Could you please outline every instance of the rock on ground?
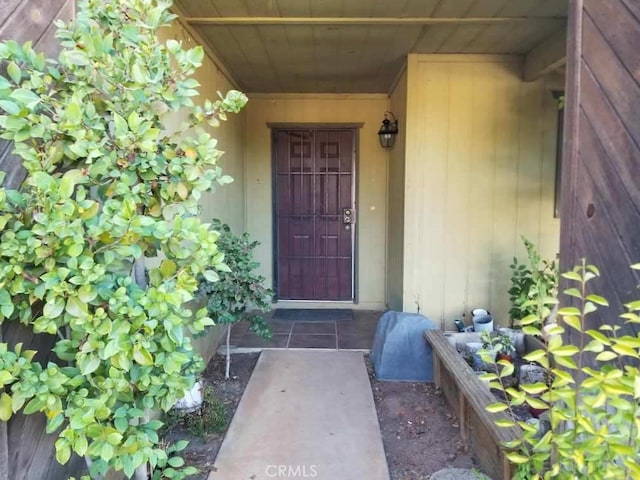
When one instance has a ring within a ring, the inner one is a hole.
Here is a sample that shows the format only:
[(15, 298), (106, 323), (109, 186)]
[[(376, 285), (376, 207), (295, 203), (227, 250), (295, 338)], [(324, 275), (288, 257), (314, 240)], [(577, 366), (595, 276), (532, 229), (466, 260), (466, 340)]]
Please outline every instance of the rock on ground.
[(436, 472), (432, 475), (430, 480), (492, 480), (482, 473), (477, 470), (466, 469), (456, 468), (446, 468)]

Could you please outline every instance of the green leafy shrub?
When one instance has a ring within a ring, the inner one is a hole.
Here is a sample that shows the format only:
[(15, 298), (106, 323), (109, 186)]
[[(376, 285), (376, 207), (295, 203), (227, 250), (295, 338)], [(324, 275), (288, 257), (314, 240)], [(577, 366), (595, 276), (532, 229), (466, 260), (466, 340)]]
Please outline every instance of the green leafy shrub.
[(550, 309), (544, 316), (540, 315), (549, 303), (549, 299), (556, 299), (558, 287), (558, 274), (556, 262), (541, 259), (535, 245), (524, 237), (522, 237), (527, 253), (528, 264), (520, 264), (515, 256), (510, 266), (512, 273), (511, 281), (512, 287), (507, 291), (510, 297), (511, 305), (509, 312), (511, 320), (516, 326), (520, 326), (520, 320), (532, 315), (536, 315), (542, 318), (539, 327), (551, 312)]
[(167, 426), (179, 425), (184, 427), (195, 435), (203, 437), (211, 433), (223, 433), (228, 423), (228, 415), (224, 403), (215, 397), (213, 390), (209, 385), (203, 388), (203, 396), (201, 406), (193, 411), (182, 411), (173, 409), (167, 413)]
[[(184, 330), (198, 333), (213, 323), (204, 308), (193, 314), (184, 305), (195, 297), (199, 275), (223, 267), (216, 243), (217, 233), (198, 220), (200, 193), (230, 181), (215, 164), (221, 154), (213, 137), (195, 128), (204, 123), (216, 127), (228, 112), (239, 112), (247, 98), (237, 91), (194, 108), (192, 98), (198, 94), (198, 82), (191, 77), (203, 59), (202, 47), (184, 50), (176, 40), (160, 45), (155, 32), (173, 19), (167, 0), (80, 1), (76, 21), (57, 24), (62, 50), (57, 60), (48, 60), (30, 47), (11, 41), (0, 43), (0, 82), (0, 137), (12, 141), (28, 176), (20, 190), (0, 189), (0, 323), (19, 322), (39, 333), (56, 337), (54, 355), (46, 366), (33, 361), (35, 352), (0, 342), (0, 419), (6, 421), (17, 412), (46, 414), (48, 433), (56, 432), (56, 460), (65, 464), (73, 452), (88, 459), (91, 478), (100, 478), (110, 468), (130, 476), (150, 468), (152, 477), (180, 478), (179, 460), (168, 457), (157, 436), (161, 421), (148, 419), (149, 410), (168, 410), (193, 384), (203, 365)], [(189, 114), (183, 126), (170, 134), (163, 129), (163, 115), (185, 109)], [(144, 270), (144, 258), (160, 254), (163, 260), (159, 267), (150, 269), (148, 285), (131, 272)]]
[(492, 335), (492, 332), (488, 331), (484, 331), (480, 333), (480, 339), (482, 342), (482, 349), (494, 355), (510, 355), (514, 353), (515, 349), (511, 337), (507, 333), (499, 331)]
[[(513, 406), (527, 404), (534, 409), (549, 410), (550, 430), (541, 436), (535, 425), (507, 420), (496, 422), (501, 427), (521, 426), (523, 437), (505, 445), (510, 451), (506, 457), (517, 466), (515, 478), (524, 480), (547, 479), (623, 479), (640, 478), (640, 372), (638, 368), (640, 357), (640, 333), (626, 335), (620, 325), (601, 324), (595, 329), (587, 328), (588, 317), (609, 304), (606, 299), (587, 290), (588, 282), (599, 276), (598, 269), (584, 263), (562, 276), (576, 285), (565, 291), (566, 295), (576, 298), (579, 306), (562, 308), (558, 311), (559, 323), (544, 326), (547, 341), (545, 349), (532, 352), (524, 357), (527, 361), (536, 362), (549, 370), (549, 381), (506, 388), (503, 379), (513, 373), (513, 365), (499, 360), (499, 373), (483, 375), (483, 379), (490, 381), (490, 386), (504, 392), (509, 401), (496, 403), (487, 407), (490, 412), (510, 411)], [(640, 300), (626, 305), (627, 312), (620, 316), (630, 325), (640, 325)], [(538, 335), (542, 333), (533, 321), (523, 327), (524, 333)], [(564, 341), (570, 329), (579, 340), (577, 345), (568, 344)], [(632, 268), (640, 269), (640, 263)]]
[(200, 294), (208, 296), (207, 307), (209, 316), (218, 324), (227, 325), (226, 338), (226, 369), (225, 376), (228, 380), (230, 373), (230, 331), (232, 325), (241, 321), (248, 321), (250, 330), (265, 338), (271, 338), (271, 332), (269, 327), (257, 311), (270, 311), (273, 292), (264, 286), (265, 278), (254, 271), (260, 266), (253, 258), (253, 252), (260, 242), (251, 240), (247, 233), (238, 236), (233, 233), (228, 225), (224, 224), (219, 219), (213, 219), (212, 228), (220, 234), (217, 243), (220, 252), (218, 260), (223, 261), (226, 266), (216, 272), (210, 271), (200, 282)]

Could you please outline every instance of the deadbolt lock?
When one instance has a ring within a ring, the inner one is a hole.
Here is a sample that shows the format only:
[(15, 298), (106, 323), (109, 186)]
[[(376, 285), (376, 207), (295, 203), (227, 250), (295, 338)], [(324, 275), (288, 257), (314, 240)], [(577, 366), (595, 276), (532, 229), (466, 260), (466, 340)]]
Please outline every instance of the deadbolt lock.
[(343, 211), (343, 224), (348, 225), (354, 224), (355, 222), (355, 217), (354, 210), (351, 208), (344, 208)]

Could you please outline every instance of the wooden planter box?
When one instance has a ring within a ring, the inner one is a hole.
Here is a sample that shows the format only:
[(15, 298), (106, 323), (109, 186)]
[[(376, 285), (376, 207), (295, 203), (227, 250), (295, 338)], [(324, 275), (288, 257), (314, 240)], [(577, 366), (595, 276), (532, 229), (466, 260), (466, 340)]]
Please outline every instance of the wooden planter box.
[(493, 414), (486, 411), (484, 407), (497, 401), (485, 382), (479, 380), (476, 374), (441, 331), (431, 330), (424, 333), (433, 350), (434, 379), (449, 405), (457, 414), (462, 438), (472, 450), (482, 470), (494, 480), (511, 480), (514, 468), (505, 457), (502, 443), (519, 438), (523, 435), (520, 427), (504, 428), (497, 427), (494, 422), (502, 418), (509, 418), (506, 413)]

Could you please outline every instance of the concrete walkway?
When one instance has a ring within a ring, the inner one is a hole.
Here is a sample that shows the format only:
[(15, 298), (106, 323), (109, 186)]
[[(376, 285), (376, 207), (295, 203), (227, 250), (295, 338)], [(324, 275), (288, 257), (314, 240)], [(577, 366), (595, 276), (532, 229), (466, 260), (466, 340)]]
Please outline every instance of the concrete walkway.
[(209, 480), (256, 480), (287, 479), (345, 480), (390, 480), (371, 389), (362, 353), (345, 351), (279, 350), (265, 350), (261, 355), (236, 412), (215, 463), (216, 470), (210, 474)]

